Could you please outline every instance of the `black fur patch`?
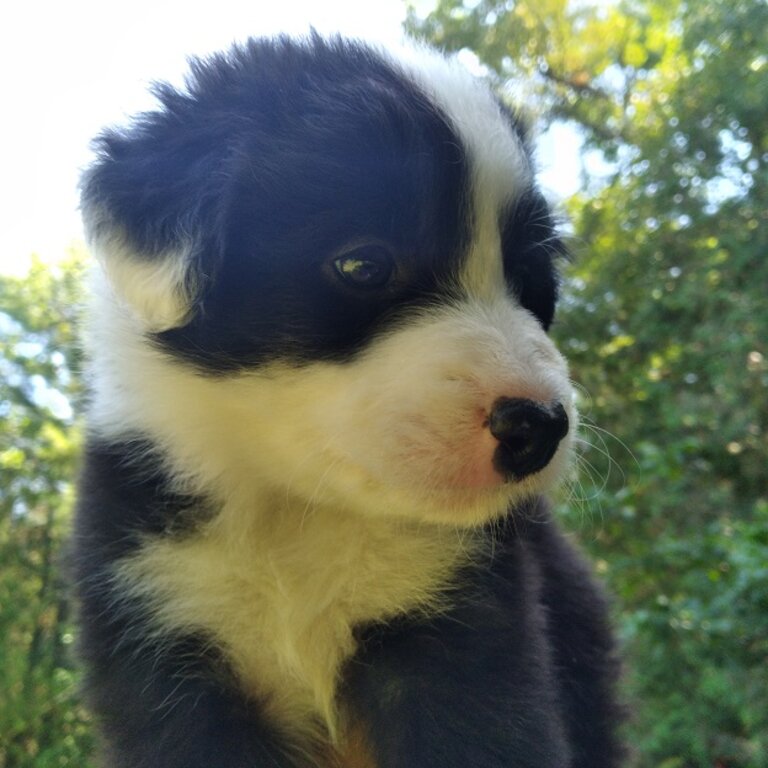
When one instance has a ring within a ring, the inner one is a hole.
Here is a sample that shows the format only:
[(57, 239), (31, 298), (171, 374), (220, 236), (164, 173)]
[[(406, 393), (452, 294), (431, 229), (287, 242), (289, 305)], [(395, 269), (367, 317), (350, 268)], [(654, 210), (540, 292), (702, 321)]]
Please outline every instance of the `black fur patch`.
[(502, 251), (506, 278), (513, 292), (521, 304), (538, 318), (544, 328), (549, 329), (553, 320), (558, 293), (558, 276), (554, 265), (566, 255), (566, 249), (556, 230), (553, 217), (546, 201), (538, 190), (532, 189), (522, 196), (508, 212), (506, 219), (501, 223), (502, 241)]
[(510, 768), (608, 768), (618, 765), (622, 752), (613, 729), (620, 711), (611, 692), (618, 670), (603, 597), (582, 561), (565, 542), (550, 519), (546, 506), (539, 500), (488, 533), (496, 538), (493, 554), (464, 573), (454, 599), (454, 607), (445, 615), (422, 623), (409, 618), (370, 628), (361, 633), (362, 651), (347, 667), (345, 690), (354, 710), (367, 713), (368, 736), (381, 768), (404, 766)]

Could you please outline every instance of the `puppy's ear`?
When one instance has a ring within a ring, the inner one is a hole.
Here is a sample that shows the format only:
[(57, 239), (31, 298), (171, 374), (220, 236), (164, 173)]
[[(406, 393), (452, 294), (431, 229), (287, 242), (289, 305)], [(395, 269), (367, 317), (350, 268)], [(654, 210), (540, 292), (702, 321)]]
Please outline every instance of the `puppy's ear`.
[(226, 139), (209, 128), (189, 106), (191, 99), (167, 86), (156, 90), (164, 109), (144, 114), (126, 131), (107, 131), (96, 141), (97, 161), (83, 176), (81, 206), (89, 245), (101, 263), (118, 299), (131, 308), (147, 330), (156, 332), (183, 325), (193, 311), (196, 298), (201, 288), (202, 259), (212, 264), (215, 247), (209, 233), (214, 231), (215, 207), (222, 198)]
[(194, 278), (196, 270), (191, 250), (181, 247), (173, 251), (151, 254), (138, 250), (121, 228), (102, 218), (97, 220), (92, 213), (85, 213), (85, 221), (89, 248), (98, 260), (111, 286), (117, 300), (127, 306), (147, 332), (159, 332), (183, 326), (192, 314), (197, 291)]

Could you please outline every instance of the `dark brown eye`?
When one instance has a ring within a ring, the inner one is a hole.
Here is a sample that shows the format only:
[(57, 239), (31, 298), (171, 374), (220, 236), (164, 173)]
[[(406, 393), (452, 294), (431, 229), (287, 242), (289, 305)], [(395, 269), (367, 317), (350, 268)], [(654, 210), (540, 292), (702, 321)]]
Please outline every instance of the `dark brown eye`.
[(333, 264), (338, 275), (348, 284), (354, 287), (375, 289), (385, 286), (390, 280), (394, 271), (394, 258), (387, 248), (381, 245), (370, 244), (357, 247), (334, 260)]

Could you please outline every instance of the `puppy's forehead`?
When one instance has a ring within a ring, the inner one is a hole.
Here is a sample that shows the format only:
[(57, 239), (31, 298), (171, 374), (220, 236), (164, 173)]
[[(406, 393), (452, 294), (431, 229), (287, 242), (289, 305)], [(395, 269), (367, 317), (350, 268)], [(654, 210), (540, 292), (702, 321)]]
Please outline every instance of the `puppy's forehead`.
[[(310, 228), (318, 245), (325, 236), (327, 249), (368, 236), (399, 242), (425, 276), (430, 271), (443, 284), (459, 284), (468, 289), (503, 285), (499, 236), (500, 222), (533, 184), (528, 153), (517, 124), (502, 108), (485, 82), (471, 75), (459, 62), (422, 47), (407, 47), (396, 52), (352, 47), (343, 48), (343, 57), (335, 67), (274, 86), (296, 96), (278, 108), (289, 113), (273, 120), (280, 133), (269, 132), (267, 145), (259, 138), (249, 146), (255, 160), (240, 167), (245, 172), (235, 194), (230, 219), (237, 230), (230, 243), (247, 234), (240, 225), (256, 219), (285, 221), (281, 236), (287, 245), (293, 232), (303, 237)], [(257, 183), (265, 169), (274, 176), (279, 169), (279, 182)], [(255, 98), (264, 123), (263, 104), (272, 98), (264, 94)], [(300, 248), (302, 260), (314, 257), (306, 248)], [(259, 231), (254, 239), (264, 243), (264, 233)], [(291, 145), (287, 153), (273, 147)], [(308, 71), (318, 62), (307, 60)]]

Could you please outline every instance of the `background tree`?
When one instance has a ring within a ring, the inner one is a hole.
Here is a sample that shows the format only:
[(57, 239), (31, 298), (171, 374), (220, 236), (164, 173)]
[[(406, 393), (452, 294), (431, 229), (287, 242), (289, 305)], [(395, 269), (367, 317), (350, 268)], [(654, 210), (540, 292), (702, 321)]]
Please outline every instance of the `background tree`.
[(762, 0), (640, 0), (607, 5), (555, 0), (510, 0), (506, 2), (442, 0), (426, 19), (411, 13), (410, 27), (448, 50), (472, 50), (514, 97), (539, 105), (545, 120), (567, 122), (583, 137), (585, 152), (602, 159), (601, 177), (584, 176), (583, 191), (567, 202), (575, 233), (575, 260), (567, 273), (566, 294), (555, 331), (582, 388), (586, 419), (615, 434), (621, 443), (587, 427), (581, 463), (595, 479), (583, 503), (598, 520), (589, 525), (573, 517), (619, 599), (621, 627), (631, 662), (627, 685), (637, 713), (629, 731), (638, 766), (767, 766), (768, 758), (768, 349), (768, 5)]
[(80, 301), (82, 255), (74, 254), (53, 271), (36, 262), (25, 279), (0, 277), (0, 654), (0, 763), (5, 768), (71, 766), (86, 766), (91, 739), (85, 714), (79, 705), (71, 650), (73, 639), (69, 603), (62, 581), (60, 562), (71, 506), (79, 437), (73, 414), (73, 403), (80, 395), (74, 325)]

